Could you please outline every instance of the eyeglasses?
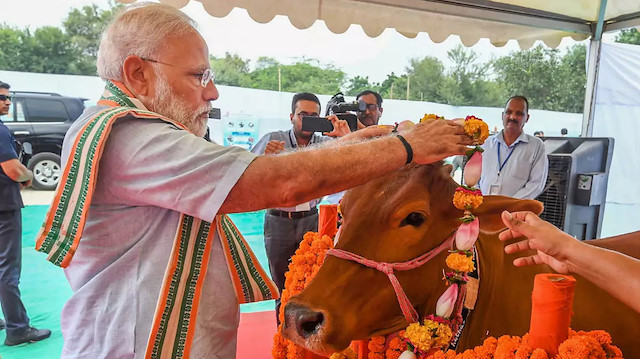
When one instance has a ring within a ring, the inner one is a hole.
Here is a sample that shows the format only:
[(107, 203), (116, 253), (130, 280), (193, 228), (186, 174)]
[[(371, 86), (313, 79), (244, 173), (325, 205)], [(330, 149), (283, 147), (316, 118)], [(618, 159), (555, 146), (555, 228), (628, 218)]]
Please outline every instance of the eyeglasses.
[[(209, 82), (213, 82), (215, 78), (215, 74), (209, 67), (200, 73), (194, 73), (193, 75), (200, 80), (200, 85), (205, 89)], [(156, 60), (144, 58), (141, 58), (142, 60), (156, 63), (174, 67), (181, 68), (190, 71), (194, 70), (185, 67), (166, 63)]]
[(0, 101), (5, 101), (7, 100), (12, 101), (12, 96), (6, 95), (0, 95)]
[(377, 110), (380, 107), (376, 104), (367, 104), (366, 106), (368, 110), (373, 111)]

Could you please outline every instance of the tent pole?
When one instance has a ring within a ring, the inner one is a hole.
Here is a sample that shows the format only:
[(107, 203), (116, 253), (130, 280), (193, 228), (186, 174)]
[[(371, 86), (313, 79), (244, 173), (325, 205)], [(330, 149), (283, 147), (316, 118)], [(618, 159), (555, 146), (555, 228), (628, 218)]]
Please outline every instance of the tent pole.
[(593, 120), (595, 107), (596, 93), (596, 88), (598, 75), (601, 46), (601, 40), (596, 40), (592, 38), (589, 45), (587, 64), (587, 72), (585, 97), (583, 115), (581, 137), (591, 137), (593, 132)]
[(601, 45), (602, 35), (604, 31), (604, 18), (608, 0), (601, 0), (600, 5), (597, 22), (593, 28), (588, 52), (586, 88), (583, 112), (583, 119), (581, 137), (591, 137), (593, 132), (593, 124), (595, 108), (597, 82), (600, 63)]

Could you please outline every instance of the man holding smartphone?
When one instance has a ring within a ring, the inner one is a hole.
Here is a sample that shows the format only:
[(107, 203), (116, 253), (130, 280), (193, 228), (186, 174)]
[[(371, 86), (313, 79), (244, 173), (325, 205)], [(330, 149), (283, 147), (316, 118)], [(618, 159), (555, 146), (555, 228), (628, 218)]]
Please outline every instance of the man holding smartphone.
[[(35, 342), (49, 337), (51, 332), (45, 329), (39, 330), (29, 325), (29, 319), (20, 297), (18, 286), (21, 270), (22, 248), (22, 223), (21, 210), (23, 206), (20, 190), (31, 185), (33, 173), (20, 162), (14, 145), (16, 140), (0, 119), (0, 263), (0, 302), (5, 321), (0, 320), (0, 330), (6, 326), (7, 333), (4, 344), (10, 346), (31, 342)], [(0, 116), (8, 115), (11, 103), (11, 97), (9, 91), (10, 85), (0, 81)]]
[[(268, 209), (265, 215), (264, 232), (264, 238), (271, 276), (280, 291), (284, 290), (285, 276), (289, 261), (302, 240), (305, 233), (311, 231), (317, 231), (318, 221), (318, 214), (317, 205), (321, 202), (321, 197), (311, 201), (299, 204), (293, 207)], [(333, 116), (329, 119), (335, 127), (333, 131), (324, 136), (311, 132), (302, 130), (302, 118), (306, 116), (319, 116), (321, 105), (317, 96), (311, 93), (299, 93), (293, 96), (290, 118), (293, 127), (286, 131), (275, 131), (267, 134), (258, 141), (251, 151), (257, 154), (275, 154), (329, 141), (350, 133), (346, 120), (342, 121)], [(280, 306), (280, 300), (276, 299), (276, 316), (277, 318)]]

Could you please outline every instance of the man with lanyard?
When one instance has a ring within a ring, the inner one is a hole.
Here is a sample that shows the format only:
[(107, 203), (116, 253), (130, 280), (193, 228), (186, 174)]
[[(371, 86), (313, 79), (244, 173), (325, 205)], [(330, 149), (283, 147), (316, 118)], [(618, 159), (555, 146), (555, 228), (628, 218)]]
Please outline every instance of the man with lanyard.
[[(61, 312), (61, 328), (65, 339), (61, 357), (78, 359), (113, 358), (235, 358), (240, 303), (278, 298), (278, 292), (235, 227), (225, 214), (294, 205), (351, 187), (390, 173), (411, 162), (427, 164), (464, 152), (472, 141), (457, 124), (447, 120), (424, 122), (396, 135), (369, 132), (377, 138), (364, 141), (335, 141), (324, 148), (260, 157), (238, 147), (224, 147), (204, 140), (211, 103), (219, 97), (210, 67), (208, 47), (189, 17), (171, 6), (151, 3), (131, 6), (116, 16), (104, 32), (98, 52), (97, 69), (106, 86), (98, 105), (86, 109), (65, 135), (62, 157), (65, 170), (36, 243), (36, 249), (47, 254), (47, 259), (64, 269), (73, 293)], [(370, 152), (378, 153), (375, 161), (370, 160)]]
[(543, 141), (536, 137), (524, 133), (523, 128), (529, 119), (527, 99), (523, 96), (513, 96), (507, 101), (502, 117), (504, 129), (496, 134), (488, 138), (483, 147), (482, 177), (479, 182), (479, 186), (483, 194), (492, 195), (501, 195), (523, 199), (534, 199), (542, 192), (546, 183), (548, 171), (548, 160), (546, 155)]
[[(303, 238), (304, 234), (310, 231), (317, 231), (318, 221), (318, 214), (317, 205), (321, 202), (321, 197), (292, 207), (268, 209), (265, 215), (264, 224), (264, 238), (271, 276), (280, 292), (284, 289), (285, 281), (285, 274), (288, 269), (289, 260), (295, 252)], [(338, 121), (336, 116), (331, 116), (332, 122), (338, 124), (338, 128), (326, 136), (322, 136), (313, 132), (302, 131), (302, 116), (318, 116), (321, 108), (320, 102), (316, 95), (309, 93), (299, 93), (294, 95), (291, 106), (290, 120), (292, 124), (292, 128), (286, 131), (274, 131), (263, 136), (250, 151), (256, 154), (276, 154), (286, 151), (290, 151), (332, 140), (335, 136), (346, 135), (349, 131), (345, 121)], [(280, 299), (276, 299), (276, 320), (279, 325)]]
[[(20, 190), (31, 185), (33, 173), (20, 162), (15, 146), (15, 139), (7, 127), (0, 119), (0, 302), (6, 321), (0, 320), (0, 330), (6, 326), (7, 334), (4, 344), (9, 346), (38, 341), (48, 338), (52, 332), (46, 329), (39, 330), (29, 325), (30, 321), (20, 297), (20, 292), (18, 286), (20, 278), (22, 253), (22, 223), (21, 210), (23, 206)], [(10, 85), (0, 81), (0, 116), (8, 115), (11, 103), (11, 97), (9, 91)]]

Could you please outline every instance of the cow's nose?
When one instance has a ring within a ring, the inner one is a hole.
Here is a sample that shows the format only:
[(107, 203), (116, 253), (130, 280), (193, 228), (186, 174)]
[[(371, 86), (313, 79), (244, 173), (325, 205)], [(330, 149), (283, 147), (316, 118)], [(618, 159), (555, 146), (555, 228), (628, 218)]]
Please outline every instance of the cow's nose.
[[(292, 303), (288, 303), (285, 308), (285, 317), (293, 319), (298, 334), (305, 339), (314, 334), (322, 327), (324, 320), (324, 316), (321, 312), (317, 312), (303, 306)], [(290, 324), (289, 320), (285, 320), (285, 325)]]

